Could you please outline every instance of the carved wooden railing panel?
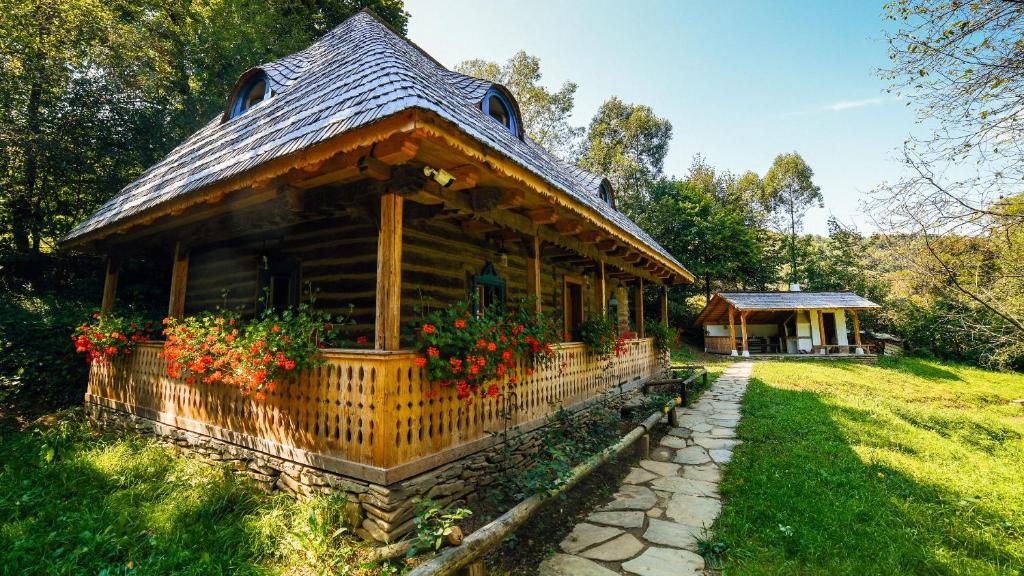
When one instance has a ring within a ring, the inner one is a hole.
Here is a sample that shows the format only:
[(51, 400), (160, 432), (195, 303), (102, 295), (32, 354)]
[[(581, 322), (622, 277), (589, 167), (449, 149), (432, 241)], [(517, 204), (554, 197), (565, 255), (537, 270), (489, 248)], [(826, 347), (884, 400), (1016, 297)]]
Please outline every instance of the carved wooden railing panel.
[(707, 352), (712, 353), (730, 354), (736, 347), (735, 339), (727, 336), (712, 336), (704, 335), (705, 348)]
[[(451, 459), (440, 453), (479, 441), (506, 427), (537, 424), (560, 406), (571, 406), (620, 385), (642, 380), (658, 372), (664, 364), (650, 339), (628, 341), (626, 351), (612, 363), (589, 354), (583, 344), (571, 343), (555, 346), (557, 360), (528, 374), (523, 366), (516, 370), (517, 384), (502, 387), (502, 395), (496, 398), (477, 398), (471, 403), (457, 398), (453, 390), (430, 385), (416, 364), (414, 352), (324, 351), (325, 364), (301, 373), (260, 402), (241, 395), (237, 388), (220, 384), (191, 384), (166, 376), (159, 343), (139, 346), (132, 357), (113, 364), (93, 365), (85, 400), (141, 416), (167, 425), (212, 436), (326, 468), (358, 475), (367, 469), (388, 469), (433, 457), (438, 463)], [(511, 418), (507, 423), (502, 415), (509, 406)]]

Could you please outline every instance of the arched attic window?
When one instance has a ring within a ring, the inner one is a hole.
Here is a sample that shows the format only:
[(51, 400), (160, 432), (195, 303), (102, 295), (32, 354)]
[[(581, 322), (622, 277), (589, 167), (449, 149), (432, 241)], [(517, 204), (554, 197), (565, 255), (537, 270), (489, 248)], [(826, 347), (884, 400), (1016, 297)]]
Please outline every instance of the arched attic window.
[(257, 71), (242, 83), (240, 88), (235, 91), (233, 100), (231, 103), (229, 118), (234, 118), (243, 114), (250, 109), (271, 97), (270, 83), (265, 73), (261, 71)]
[(615, 207), (615, 201), (614, 192), (609, 182), (604, 180), (600, 185), (599, 192), (599, 198), (606, 204), (614, 209)]
[(485, 94), (481, 103), (482, 112), (487, 115), (507, 128), (514, 136), (519, 137), (520, 133), (520, 124), (514, 107), (511, 100), (507, 95), (495, 88), (491, 88)]

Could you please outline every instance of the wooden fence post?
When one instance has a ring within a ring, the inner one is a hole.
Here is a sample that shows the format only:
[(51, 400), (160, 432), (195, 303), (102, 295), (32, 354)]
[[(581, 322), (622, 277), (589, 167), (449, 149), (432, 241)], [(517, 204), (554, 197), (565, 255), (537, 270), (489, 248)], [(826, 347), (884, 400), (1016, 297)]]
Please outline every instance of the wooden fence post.
[(635, 304), (635, 325), (637, 338), (643, 338), (645, 334), (644, 325), (643, 278), (638, 276), (637, 281)]
[(108, 256), (106, 264), (106, 271), (104, 285), (101, 302), (101, 312), (105, 314), (113, 310), (116, 298), (116, 294), (120, 265), (119, 258), (112, 256)]

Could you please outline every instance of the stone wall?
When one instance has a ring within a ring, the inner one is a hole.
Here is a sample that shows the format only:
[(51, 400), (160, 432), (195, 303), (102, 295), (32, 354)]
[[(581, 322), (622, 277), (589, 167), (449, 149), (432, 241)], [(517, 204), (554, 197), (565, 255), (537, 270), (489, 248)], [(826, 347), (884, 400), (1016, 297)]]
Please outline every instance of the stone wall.
[[(540, 443), (540, 428), (524, 433), (509, 430), (511, 441), (498, 443), (488, 448), (387, 486), (359, 480), (297, 463), (223, 441), (87, 402), (85, 406), (87, 417), (97, 428), (135, 433), (156, 438), (172, 445), (180, 452), (192, 455), (250, 477), (263, 489), (269, 491), (281, 490), (301, 499), (319, 494), (334, 494), (345, 498), (351, 503), (346, 513), (360, 536), (376, 542), (393, 542), (414, 529), (415, 502), (425, 496), (444, 506), (459, 506), (482, 495), (502, 476), (502, 471), (511, 467), (523, 470), (531, 465)], [(607, 394), (600, 404), (615, 410), (639, 397), (639, 384), (625, 390)], [(596, 399), (578, 408), (573, 417), (580, 421), (589, 417), (598, 403)]]

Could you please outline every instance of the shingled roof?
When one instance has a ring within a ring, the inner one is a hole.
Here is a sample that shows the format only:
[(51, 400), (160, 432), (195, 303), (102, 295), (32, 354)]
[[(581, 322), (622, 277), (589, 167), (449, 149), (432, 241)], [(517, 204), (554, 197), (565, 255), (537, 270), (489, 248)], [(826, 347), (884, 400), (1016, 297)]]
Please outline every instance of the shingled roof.
[(383, 119), (414, 108), (429, 111), (454, 124), (468, 136), (529, 171), (597, 213), (622, 232), (647, 245), (680, 268), (686, 268), (634, 223), (599, 199), (599, 188), (602, 178), (570, 166), (528, 139), (519, 139), (480, 110), (479, 102), (492, 83), (450, 71), (368, 12), (357, 13), (301, 52), (258, 67), (266, 73), (275, 96), (237, 117), (227, 119), (219, 115), (143, 173), (69, 233), (64, 242), (80, 239), (125, 219), (244, 172), (272, 160), (293, 153)]
[(837, 292), (789, 291), (787, 292), (723, 292), (715, 294), (695, 321), (697, 325), (721, 323), (728, 320), (728, 311), (730, 307), (742, 312), (766, 312), (804, 310), (866, 309), (881, 308), (878, 304), (851, 292)]

